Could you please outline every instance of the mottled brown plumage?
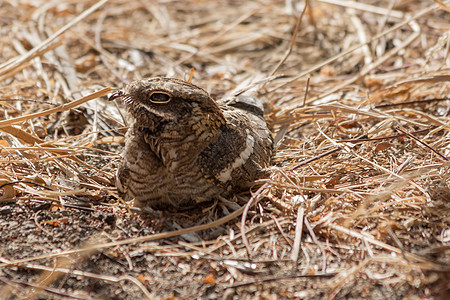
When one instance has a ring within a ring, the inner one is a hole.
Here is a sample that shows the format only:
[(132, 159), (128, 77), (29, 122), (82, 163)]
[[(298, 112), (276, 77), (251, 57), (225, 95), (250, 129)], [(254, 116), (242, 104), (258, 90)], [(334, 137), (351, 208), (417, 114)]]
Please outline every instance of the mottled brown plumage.
[(117, 173), (116, 185), (123, 200), (134, 200), (135, 205), (141, 207), (147, 206), (161, 208), (169, 207), (182, 208), (201, 202), (211, 200), (220, 195), (227, 195), (245, 188), (260, 175), (262, 170), (269, 164), (272, 151), (272, 138), (263, 116), (262, 106), (254, 97), (242, 96), (218, 103), (212, 99), (206, 91), (188, 82), (167, 78), (151, 78), (133, 82), (126, 86), (123, 92), (113, 95), (112, 99), (121, 98), (135, 120), (126, 136), (126, 144)]

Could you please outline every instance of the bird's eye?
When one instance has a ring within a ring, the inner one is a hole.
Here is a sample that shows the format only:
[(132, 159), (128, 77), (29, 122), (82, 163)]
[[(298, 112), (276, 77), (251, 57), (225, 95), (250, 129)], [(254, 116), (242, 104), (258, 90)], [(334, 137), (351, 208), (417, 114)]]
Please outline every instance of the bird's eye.
[(163, 92), (159, 91), (157, 92), (152, 92), (149, 97), (149, 98), (152, 103), (163, 104), (170, 102), (172, 99), (172, 95), (166, 92)]

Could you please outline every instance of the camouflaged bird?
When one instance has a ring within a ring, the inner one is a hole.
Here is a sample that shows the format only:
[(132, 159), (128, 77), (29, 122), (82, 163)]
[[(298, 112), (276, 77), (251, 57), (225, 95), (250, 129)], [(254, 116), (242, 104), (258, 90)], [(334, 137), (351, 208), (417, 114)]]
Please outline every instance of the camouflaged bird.
[(184, 208), (200, 202), (211, 200), (220, 195), (225, 196), (249, 187), (252, 182), (261, 175), (262, 171), (270, 162), (273, 141), (263, 116), (263, 106), (255, 98), (247, 96), (235, 97), (219, 103), (213, 100), (207, 92), (191, 83), (182, 80), (167, 78), (150, 78), (132, 82), (123, 90), (113, 95), (110, 99), (122, 99), (135, 121), (127, 132), (125, 148), (116, 175), (116, 183), (120, 196), (126, 201), (134, 199), (134, 205), (140, 207), (167, 208), (171, 207)]

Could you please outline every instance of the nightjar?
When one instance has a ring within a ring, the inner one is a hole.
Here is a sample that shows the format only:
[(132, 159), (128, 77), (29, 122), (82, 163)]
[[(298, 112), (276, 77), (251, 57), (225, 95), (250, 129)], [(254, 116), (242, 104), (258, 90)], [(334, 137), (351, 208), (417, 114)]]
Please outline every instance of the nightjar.
[(110, 99), (121, 99), (135, 121), (127, 132), (125, 146), (116, 176), (116, 185), (120, 195), (125, 201), (134, 200), (134, 205), (139, 207), (168, 208), (186, 208), (196, 203), (211, 200), (220, 195), (225, 196), (249, 187), (251, 183), (262, 174), (262, 170), (269, 165), (272, 152), (273, 139), (264, 119), (262, 104), (255, 98), (248, 96), (240, 96), (217, 102), (204, 90), (191, 83), (182, 80), (167, 78), (150, 78), (132, 82), (122, 90), (112, 95)]

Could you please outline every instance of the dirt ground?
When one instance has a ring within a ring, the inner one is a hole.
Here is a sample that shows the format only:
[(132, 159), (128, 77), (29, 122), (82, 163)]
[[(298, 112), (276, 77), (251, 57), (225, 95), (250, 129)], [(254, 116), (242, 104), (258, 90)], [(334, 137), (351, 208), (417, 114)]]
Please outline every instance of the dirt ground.
[[(0, 0), (0, 299), (450, 299), (450, 1), (376, 0), (355, 1), (343, 0), (290, 1), (125, 0), (79, 1)], [(246, 192), (220, 201), (211, 201), (185, 211), (138, 210), (119, 199), (113, 180), (130, 120), (121, 103), (107, 101), (108, 93), (136, 79), (160, 76), (188, 79), (191, 74), (193, 83), (207, 90), (216, 100), (245, 88), (264, 102), (266, 117), (276, 142), (275, 153), (267, 175)]]

